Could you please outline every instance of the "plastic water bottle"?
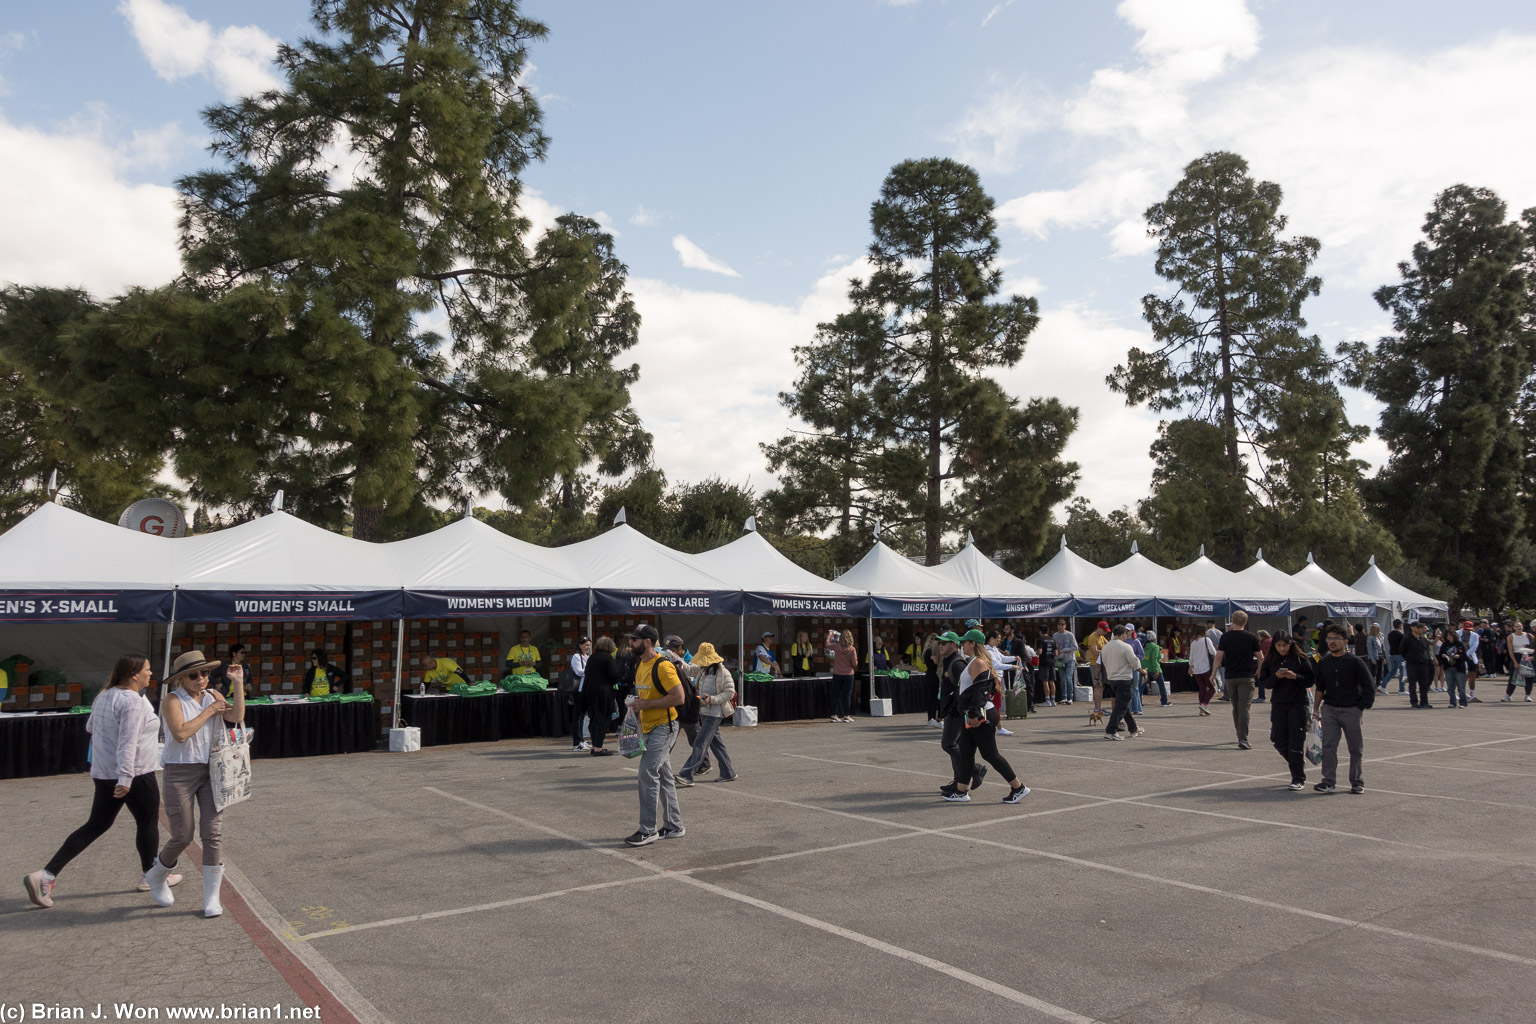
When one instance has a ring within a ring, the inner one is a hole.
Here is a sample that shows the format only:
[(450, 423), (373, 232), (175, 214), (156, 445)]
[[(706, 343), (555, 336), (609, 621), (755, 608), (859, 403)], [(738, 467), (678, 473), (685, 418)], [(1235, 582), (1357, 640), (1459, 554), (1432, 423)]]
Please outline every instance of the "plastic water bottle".
[(424, 682), (421, 682), (418, 687), (417, 695), (422, 696), (426, 695), (426, 687)]

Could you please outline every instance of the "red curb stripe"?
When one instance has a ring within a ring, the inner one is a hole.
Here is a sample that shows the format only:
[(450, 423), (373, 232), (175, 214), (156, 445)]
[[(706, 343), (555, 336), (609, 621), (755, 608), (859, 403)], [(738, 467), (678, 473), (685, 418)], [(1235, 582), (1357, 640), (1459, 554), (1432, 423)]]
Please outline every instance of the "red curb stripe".
[[(303, 1006), (320, 1006), (321, 1020), (335, 1024), (363, 1024), (356, 1016), (320, 979), (303, 961), (298, 958), (252, 909), (232, 882), (225, 878), (220, 888), (220, 902), (231, 915), (299, 999)], [(195, 841), (189, 844), (183, 856), (201, 866), (201, 848)], [(168, 832), (170, 827), (162, 806), (160, 818)]]

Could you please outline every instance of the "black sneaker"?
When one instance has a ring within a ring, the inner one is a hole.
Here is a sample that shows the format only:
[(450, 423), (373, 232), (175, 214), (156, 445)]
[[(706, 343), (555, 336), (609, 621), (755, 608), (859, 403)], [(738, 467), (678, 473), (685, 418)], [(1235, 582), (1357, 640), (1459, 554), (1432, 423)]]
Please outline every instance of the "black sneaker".
[(625, 844), (632, 847), (644, 846), (657, 841), (660, 837), (659, 833), (655, 832), (648, 833), (643, 831), (638, 830), (624, 839)]
[(1334, 783), (1325, 781), (1314, 786), (1314, 790), (1319, 793), (1330, 794), (1336, 793), (1337, 789)]
[(1017, 789), (1011, 789), (1008, 795), (1003, 798), (1002, 803), (1007, 804), (1017, 804), (1026, 796), (1031, 792), (1027, 786), (1022, 786)]
[(686, 828), (680, 825), (674, 828), (663, 828), (656, 834), (662, 839), (673, 839), (683, 837), (686, 833)]
[(941, 795), (947, 798), (957, 792), (957, 787), (953, 782), (940, 787), (940, 791)]
[(975, 789), (981, 785), (988, 772), (987, 766), (983, 765), (978, 765), (974, 771), (970, 786), (970, 789)]
[(591, 756), (597, 757), (602, 756), (612, 756), (613, 752), (611, 749), (603, 748), (594, 748), (591, 752)]
[(1363, 783), (1356, 783), (1351, 785), (1350, 793), (1356, 795), (1363, 794), (1365, 790)]
[(713, 769), (713, 766), (709, 764), (705, 764), (695, 769), (695, 775), (701, 776), (710, 774)]

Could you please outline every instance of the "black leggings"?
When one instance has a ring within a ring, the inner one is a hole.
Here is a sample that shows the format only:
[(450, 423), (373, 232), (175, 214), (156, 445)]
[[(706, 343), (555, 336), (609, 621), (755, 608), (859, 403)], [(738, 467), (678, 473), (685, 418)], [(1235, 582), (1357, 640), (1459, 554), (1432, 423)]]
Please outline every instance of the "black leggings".
[(1288, 705), (1271, 705), (1271, 743), (1285, 760), (1290, 770), (1292, 782), (1305, 782), (1304, 748), (1309, 726), (1307, 705), (1303, 704)]
[(46, 866), (47, 872), (56, 875), (71, 861), (111, 828), (119, 812), (125, 805), (136, 822), (135, 843), (143, 870), (148, 871), (154, 862), (159, 842), (158, 820), (160, 793), (155, 776), (153, 772), (134, 777), (125, 798), (119, 799), (113, 796), (116, 780), (92, 779), (95, 789), (89, 820), (68, 837)]
[(988, 723), (967, 729), (962, 727), (958, 740), (957, 750), (952, 758), (956, 783), (970, 786), (972, 780), (969, 774), (975, 758), (978, 754), (999, 773), (1001, 779), (1011, 782), (1016, 776), (1010, 764), (999, 752), (996, 743), (996, 727)]

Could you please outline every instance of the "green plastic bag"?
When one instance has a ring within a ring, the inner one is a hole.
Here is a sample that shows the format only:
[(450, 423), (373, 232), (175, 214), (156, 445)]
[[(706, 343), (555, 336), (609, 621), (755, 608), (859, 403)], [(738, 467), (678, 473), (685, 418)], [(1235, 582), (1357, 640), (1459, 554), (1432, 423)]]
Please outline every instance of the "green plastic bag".
[(339, 694), (339, 702), (344, 703), (350, 703), (365, 702), (372, 703), (374, 699), (371, 693), (363, 692), (357, 692), (348, 694)]
[(70, 708), (69, 711), (70, 714), (89, 714), (93, 708), (87, 705), (78, 705)]
[(246, 705), (270, 705), (274, 703), (272, 697), (268, 695), (260, 695), (256, 696), (247, 697), (245, 701)]
[(495, 683), (485, 682), (470, 684), (459, 682), (449, 687), (449, 692), (456, 695), (470, 697), (486, 696), (498, 692)]
[(896, 679), (909, 679), (911, 674), (908, 670), (895, 669), (891, 669), (886, 674), (889, 678)]
[(754, 672), (746, 672), (743, 679), (748, 682), (770, 682), (774, 680), (774, 676), (770, 673)]
[(309, 703), (340, 703), (342, 695), (338, 693), (325, 694), (327, 695), (311, 696), (307, 699)]
[(510, 693), (537, 692), (545, 692), (548, 687), (547, 681), (542, 677), (534, 675), (508, 675), (502, 679), (500, 685), (503, 690)]

